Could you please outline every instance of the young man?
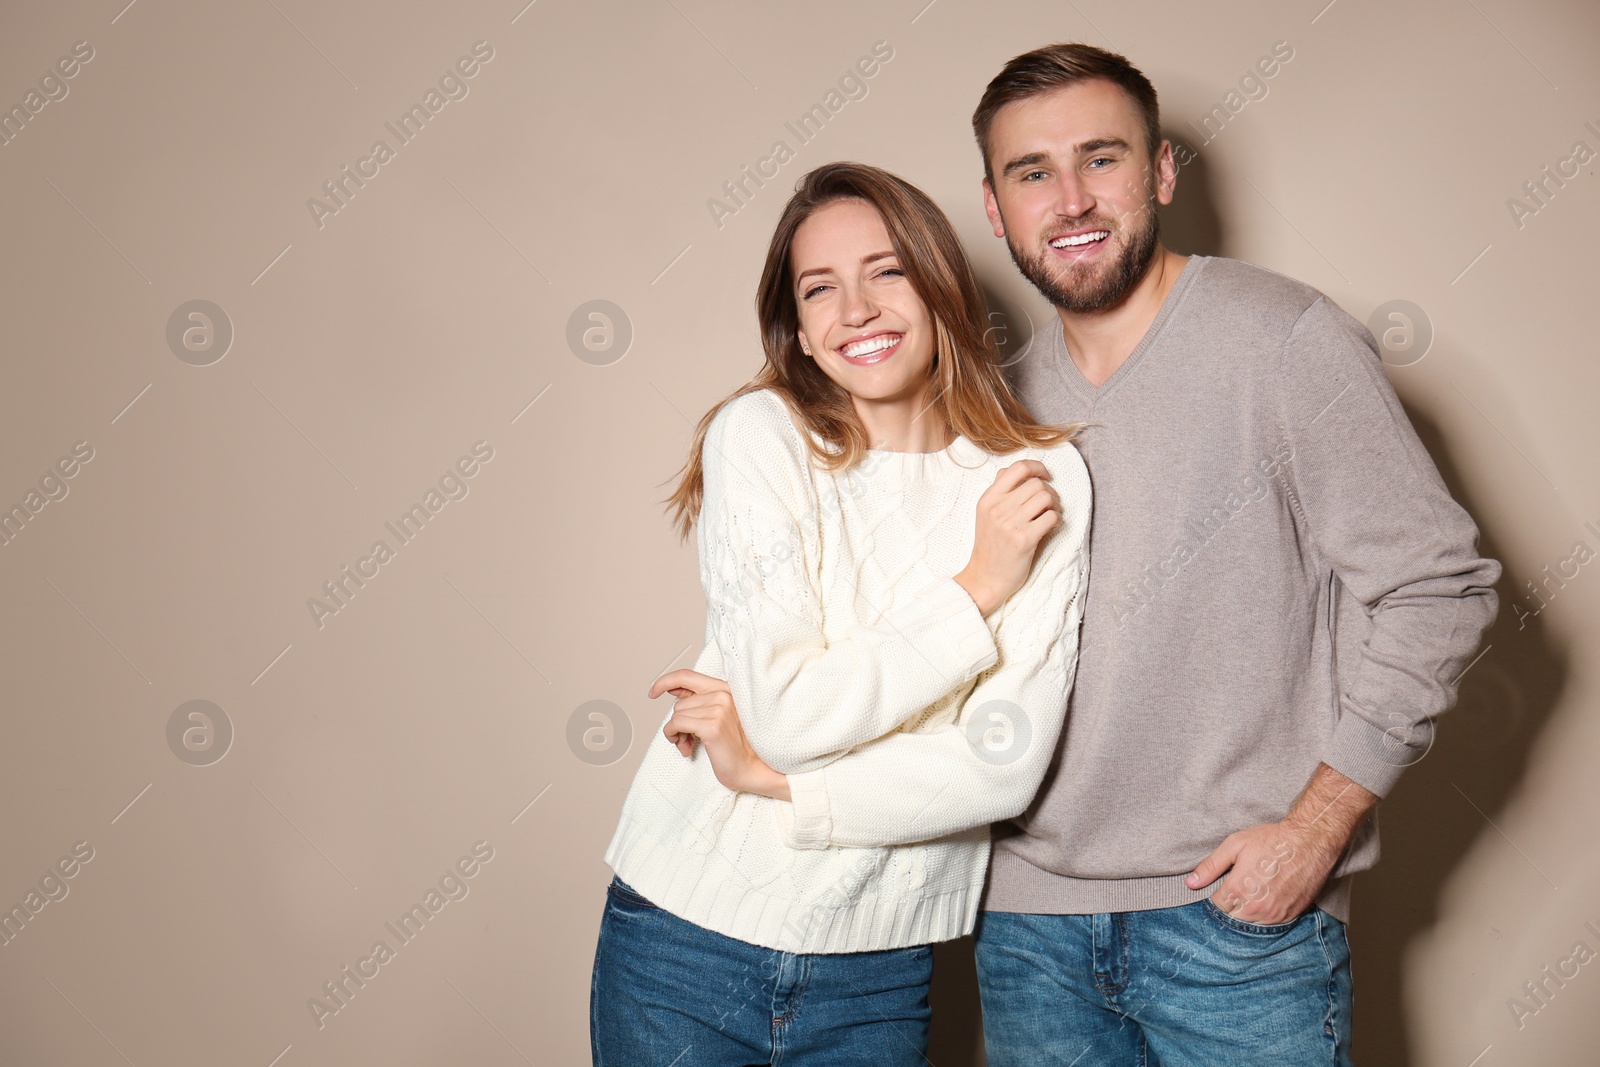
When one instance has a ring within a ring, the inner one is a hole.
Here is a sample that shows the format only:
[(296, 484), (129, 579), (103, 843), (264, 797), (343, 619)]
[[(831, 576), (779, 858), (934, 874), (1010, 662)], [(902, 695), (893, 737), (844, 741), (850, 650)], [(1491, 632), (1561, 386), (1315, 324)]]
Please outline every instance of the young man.
[(1077, 674), (1056, 762), (1028, 813), (997, 831), (976, 948), (989, 1067), (1080, 1065), (1349, 1063), (1351, 987), (1346, 927), (1351, 876), (1378, 859), (1374, 805), (1431, 743), (1431, 718), (1448, 709), (1497, 607), (1498, 563), (1478, 556), (1474, 523), (1451, 498), (1389, 384), (1369, 331), (1312, 287), (1238, 260), (1173, 254), (1160, 245), (1155, 206), (1171, 202), (1177, 177), (1171, 144), (1160, 139), (1155, 90), (1121, 55), (1070, 43), (1016, 56), (988, 86), (974, 115), (988, 216), (1021, 271), (1058, 310), (1011, 372), (1020, 397), (1039, 420), (1090, 422), (1080, 447), (1093, 481), (1092, 564)]

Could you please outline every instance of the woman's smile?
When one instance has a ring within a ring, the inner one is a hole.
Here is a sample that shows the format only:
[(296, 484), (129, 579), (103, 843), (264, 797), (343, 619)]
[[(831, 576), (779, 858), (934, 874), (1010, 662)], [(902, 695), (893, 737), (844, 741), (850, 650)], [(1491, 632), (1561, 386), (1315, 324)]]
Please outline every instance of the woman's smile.
[(893, 331), (877, 331), (870, 334), (850, 340), (837, 348), (839, 355), (848, 362), (857, 366), (873, 365), (882, 362), (894, 353), (903, 337), (904, 333)]

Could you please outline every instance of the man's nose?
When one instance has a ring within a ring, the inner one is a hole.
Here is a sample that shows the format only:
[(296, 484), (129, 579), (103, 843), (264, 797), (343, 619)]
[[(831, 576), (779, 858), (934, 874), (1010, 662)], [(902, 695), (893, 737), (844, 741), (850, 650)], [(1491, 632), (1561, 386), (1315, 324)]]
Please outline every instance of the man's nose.
[(1071, 218), (1081, 217), (1091, 212), (1096, 206), (1097, 202), (1088, 189), (1087, 184), (1076, 171), (1063, 174), (1058, 187), (1057, 210), (1061, 215)]

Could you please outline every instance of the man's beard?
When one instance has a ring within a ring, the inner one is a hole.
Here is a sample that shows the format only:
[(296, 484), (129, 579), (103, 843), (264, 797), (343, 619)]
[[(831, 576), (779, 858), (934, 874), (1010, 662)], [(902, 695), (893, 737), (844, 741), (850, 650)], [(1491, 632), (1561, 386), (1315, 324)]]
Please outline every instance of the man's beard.
[[(1101, 311), (1119, 304), (1146, 274), (1159, 243), (1159, 226), (1154, 203), (1148, 203), (1144, 211), (1137, 212), (1147, 220), (1137, 227), (1128, 231), (1128, 243), (1117, 260), (1109, 264), (1097, 264), (1100, 275), (1080, 282), (1075, 280), (1078, 270), (1074, 265), (1061, 265), (1051, 261), (1046, 253), (1028, 256), (1022, 255), (1007, 233), (1007, 246), (1016, 267), (1054, 307), (1065, 311), (1079, 313)], [(1108, 226), (1091, 227), (1110, 231), (1106, 241), (1115, 241), (1118, 230)]]

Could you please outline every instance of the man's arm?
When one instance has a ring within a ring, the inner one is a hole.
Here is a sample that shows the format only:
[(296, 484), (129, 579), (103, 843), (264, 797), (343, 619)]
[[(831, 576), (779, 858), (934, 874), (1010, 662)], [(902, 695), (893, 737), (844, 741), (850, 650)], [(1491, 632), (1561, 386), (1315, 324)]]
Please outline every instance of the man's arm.
[(1338, 579), (1340, 593), (1359, 604), (1367, 619), (1359, 644), (1339, 632), (1339, 715), (1320, 760), (1381, 797), (1389, 792), (1405, 768), (1423, 757), (1432, 741), (1433, 719), (1454, 705), (1457, 683), (1478, 652), (1482, 635), (1497, 614), (1500, 564), (1477, 553), (1477, 526), (1448, 490), (1400, 404), (1367, 329), (1323, 296), (1302, 312), (1283, 348), (1275, 385), (1283, 431), (1293, 448), (1285, 483), (1298, 520), (1320, 558)]
[(1244, 921), (1265, 924), (1285, 922), (1304, 912), (1313, 903), (1358, 827), (1379, 800), (1379, 796), (1321, 762), (1283, 821), (1254, 826), (1230, 835), (1186, 878), (1190, 889), (1200, 889), (1231, 868), (1212, 898), (1224, 911)]
[(1315, 898), (1368, 812), (1432, 743), (1433, 718), (1452, 707), (1458, 683), (1497, 611), (1500, 564), (1477, 554), (1477, 527), (1448, 491), (1408, 419), (1386, 374), (1369, 330), (1322, 296), (1303, 311), (1283, 347), (1275, 383), (1282, 431), (1293, 448), (1284, 479), (1291, 505), (1318, 554), (1370, 619), (1360, 647), (1339, 646), (1355, 667), (1339, 669), (1339, 715), (1313, 777), (1283, 820), (1233, 833), (1198, 865), (1187, 884), (1198, 889), (1233, 867), (1217, 891), (1217, 903), (1244, 921), (1270, 924), (1298, 916)]

